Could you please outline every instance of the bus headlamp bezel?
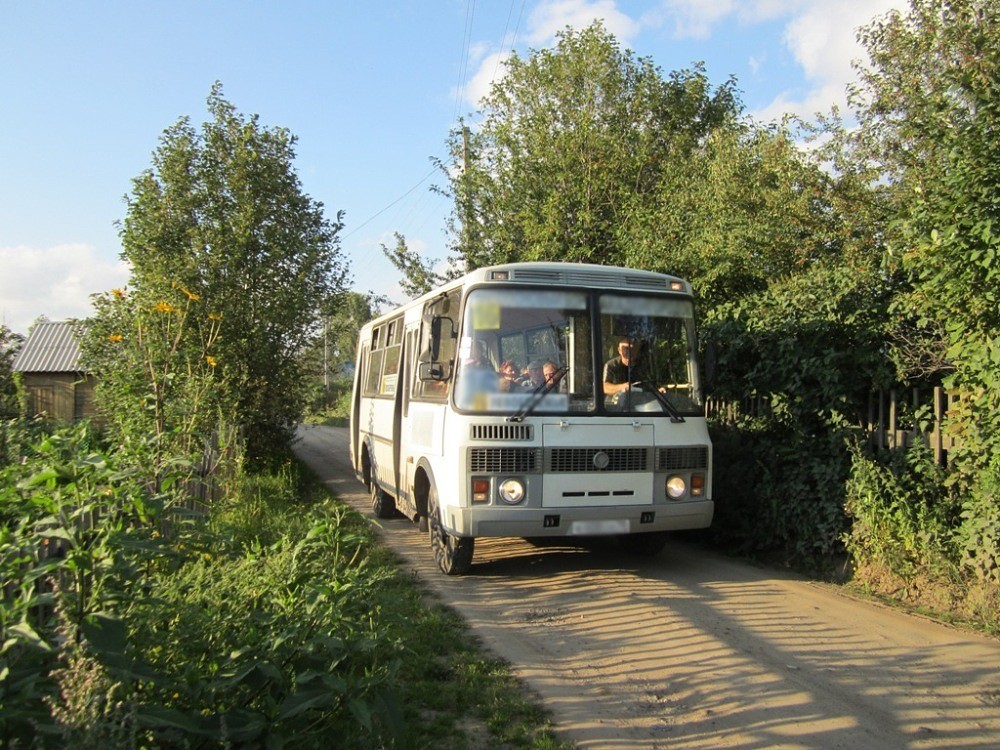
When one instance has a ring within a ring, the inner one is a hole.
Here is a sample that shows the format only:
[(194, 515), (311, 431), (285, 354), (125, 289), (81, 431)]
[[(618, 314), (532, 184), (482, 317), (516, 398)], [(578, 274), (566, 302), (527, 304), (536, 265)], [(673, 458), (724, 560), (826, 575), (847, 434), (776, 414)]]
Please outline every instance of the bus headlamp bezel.
[(526, 497), (526, 489), (524, 481), (519, 478), (507, 478), (498, 482), (497, 489), (497, 493), (501, 501), (507, 505), (517, 505), (523, 502)]
[(686, 496), (688, 489), (686, 480), (682, 476), (674, 474), (667, 477), (665, 484), (665, 492), (668, 499), (675, 500), (680, 500)]

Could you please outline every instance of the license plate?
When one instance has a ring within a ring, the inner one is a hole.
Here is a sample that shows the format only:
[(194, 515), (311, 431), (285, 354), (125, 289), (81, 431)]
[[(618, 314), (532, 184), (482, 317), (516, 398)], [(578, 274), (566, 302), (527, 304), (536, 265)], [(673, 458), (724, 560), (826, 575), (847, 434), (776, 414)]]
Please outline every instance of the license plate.
[(627, 533), (631, 530), (629, 520), (621, 519), (615, 520), (605, 520), (591, 521), (585, 520), (577, 521), (573, 521), (570, 526), (570, 534), (582, 536), (595, 535), (605, 535)]

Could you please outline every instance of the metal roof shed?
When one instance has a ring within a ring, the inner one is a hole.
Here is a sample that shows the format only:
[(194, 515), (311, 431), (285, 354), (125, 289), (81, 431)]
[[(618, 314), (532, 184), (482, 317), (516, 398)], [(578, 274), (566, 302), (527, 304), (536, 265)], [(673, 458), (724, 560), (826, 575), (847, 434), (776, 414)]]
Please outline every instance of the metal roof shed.
[(94, 378), (84, 372), (80, 364), (80, 350), (78, 338), (84, 330), (81, 324), (70, 322), (45, 322), (36, 325), (14, 361), (12, 370), (22, 373), (29, 416), (38, 415), (69, 422), (94, 416), (93, 402)]

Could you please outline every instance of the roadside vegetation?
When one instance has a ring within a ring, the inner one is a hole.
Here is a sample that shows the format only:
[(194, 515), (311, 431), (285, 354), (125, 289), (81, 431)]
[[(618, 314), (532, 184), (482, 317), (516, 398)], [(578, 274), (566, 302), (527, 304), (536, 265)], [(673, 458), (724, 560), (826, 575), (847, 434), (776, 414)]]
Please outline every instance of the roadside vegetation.
[(154, 486), (120, 453), (108, 449), (85, 424), (51, 432), (43, 425), (9, 421), (3, 425), (6, 449), (0, 476), (0, 577), (5, 582), (0, 621), (4, 636), (0, 659), (0, 742), (5, 748), (294, 747), (344, 747), (560, 748), (544, 714), (502, 662), (484, 653), (455, 614), (434, 602), (377, 542), (368, 521), (334, 500), (290, 459), (276, 473), (232, 474), (220, 501), (197, 509), (177, 489), (191, 478), (182, 460)]

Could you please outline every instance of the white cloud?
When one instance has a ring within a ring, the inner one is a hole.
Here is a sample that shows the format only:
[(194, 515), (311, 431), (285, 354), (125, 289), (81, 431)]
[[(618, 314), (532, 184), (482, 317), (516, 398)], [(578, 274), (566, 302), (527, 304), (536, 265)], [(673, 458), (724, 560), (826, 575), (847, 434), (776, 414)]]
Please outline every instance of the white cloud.
[(558, 32), (569, 26), (579, 30), (588, 27), (596, 20), (602, 21), (606, 29), (620, 41), (626, 44), (638, 33), (640, 27), (638, 23), (617, 8), (615, 0), (543, 0), (530, 14), (528, 22), (528, 39), (534, 46), (551, 43)]
[[(766, 23), (784, 23), (783, 43), (801, 69), (806, 87), (793, 94), (789, 89), (781, 93), (766, 107), (752, 114), (760, 120), (776, 119), (787, 113), (794, 113), (810, 119), (816, 112), (827, 112), (834, 103), (843, 109), (846, 103), (846, 86), (856, 78), (851, 62), (862, 57), (863, 52), (856, 40), (857, 29), (893, 8), (904, 9), (908, 0), (661, 0), (656, 8), (644, 14), (643, 24), (650, 27), (672, 27), (675, 38), (709, 39), (727, 20), (735, 20), (750, 34), (754, 27)], [(760, 59), (752, 59), (747, 62), (752, 71), (763, 70)]]
[(466, 102), (474, 107), (478, 107), (480, 101), (490, 93), (493, 82), (502, 78), (505, 70), (504, 63), (510, 56), (510, 51), (503, 51), (489, 54), (482, 59), (477, 70), (467, 84), (466, 89)]
[(765, 110), (774, 113), (780, 103), (784, 112), (793, 112), (809, 118), (817, 112), (826, 111), (835, 104), (843, 109), (846, 104), (846, 86), (857, 78), (851, 64), (864, 56), (864, 51), (857, 41), (858, 29), (894, 8), (901, 9), (907, 5), (906, 0), (816, 0), (803, 6), (786, 25), (784, 37), (786, 45), (802, 69), (809, 88), (806, 93), (793, 99), (785, 92)]
[(86, 244), (64, 244), (48, 248), (16, 247), (0, 247), (0, 320), (16, 332), (24, 334), (34, 320), (43, 315), (52, 320), (88, 317), (92, 312), (90, 295), (126, 285), (129, 275), (128, 264), (116, 258), (108, 259)]
[(648, 25), (657, 27), (672, 22), (674, 37), (681, 38), (705, 39), (710, 36), (713, 26), (734, 13), (735, 0), (663, 0), (659, 8), (646, 14), (643, 21)]
[(657, 7), (643, 15), (642, 24), (657, 28), (672, 24), (674, 37), (681, 39), (705, 39), (711, 36), (716, 26), (731, 17), (748, 26), (771, 21), (794, 14), (801, 7), (808, 4), (813, 0), (661, 0)]
[[(528, 16), (525, 41), (534, 48), (544, 48), (554, 43), (557, 33), (568, 27), (581, 30), (600, 20), (608, 31), (625, 45), (640, 32), (641, 24), (617, 8), (616, 0), (542, 0)], [(478, 107), (480, 102), (490, 91), (492, 83), (504, 75), (504, 61), (509, 58), (511, 53), (509, 49), (498, 50), (494, 47), (487, 49), (478, 43), (470, 52), (470, 66), (476, 65), (476, 71), (465, 85), (464, 97), (467, 104), (474, 108)]]

